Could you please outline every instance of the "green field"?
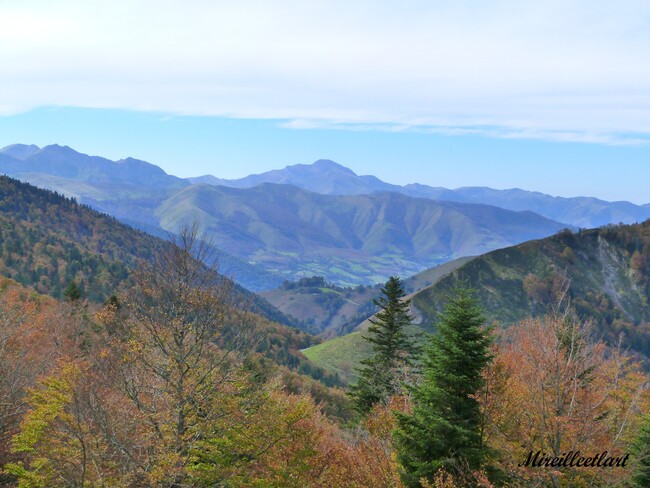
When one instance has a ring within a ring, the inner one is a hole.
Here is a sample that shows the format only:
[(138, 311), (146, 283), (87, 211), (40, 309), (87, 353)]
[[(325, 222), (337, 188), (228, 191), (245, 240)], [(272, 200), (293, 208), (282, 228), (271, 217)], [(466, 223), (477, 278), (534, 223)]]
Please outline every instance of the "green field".
[(354, 332), (345, 336), (336, 338), (331, 340), (306, 349), (301, 352), (311, 361), (330, 372), (338, 374), (343, 380), (349, 383), (354, 383), (357, 377), (354, 368), (358, 366), (359, 361), (369, 356), (371, 351), (369, 343), (364, 340), (361, 332)]

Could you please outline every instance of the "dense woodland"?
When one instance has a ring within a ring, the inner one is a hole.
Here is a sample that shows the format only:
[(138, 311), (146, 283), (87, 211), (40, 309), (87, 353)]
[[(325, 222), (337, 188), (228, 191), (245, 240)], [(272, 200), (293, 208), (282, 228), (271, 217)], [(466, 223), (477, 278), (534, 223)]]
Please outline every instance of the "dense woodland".
[[(66, 287), (73, 281), (83, 290), (83, 296), (94, 302), (103, 302), (123, 286), (130, 284), (130, 273), (137, 268), (140, 262), (150, 262), (169, 246), (168, 242), (125, 225), (113, 218), (54, 192), (46, 191), (5, 176), (0, 177), (0, 275), (11, 278), (24, 285), (33, 287), (36, 291), (61, 299)], [(258, 296), (235, 284), (235, 292), (240, 300), (253, 310), (270, 319), (284, 324), (295, 325), (295, 321), (287, 317)], [(210, 264), (218, 266), (219, 255), (215, 252), (210, 252)]]
[[(379, 310), (364, 336), (372, 354), (358, 367), (358, 381), (346, 389), (338, 378), (308, 361), (300, 350), (317, 342), (313, 336), (262, 317), (231, 280), (215, 279), (215, 271), (204, 264), (210, 248), (193, 227), (186, 228), (172, 244), (158, 245), (144, 260), (125, 254), (131, 245), (140, 250), (129, 231), (116, 222), (117, 242), (108, 220), (68, 199), (2, 178), (2, 278), (0, 282), (0, 485), (27, 487), (333, 487), (650, 486), (650, 396), (647, 371), (626, 349), (626, 343), (604, 343), (601, 324), (585, 319), (567, 281), (557, 280), (545, 300), (546, 309), (505, 328), (491, 321), (480, 299), (481, 290), (470, 290), (458, 279), (442, 300), (434, 332), (416, 340), (406, 329), (413, 320), (401, 281), (393, 276), (376, 294), (374, 305)], [(628, 276), (645, 293), (648, 273), (646, 238), (620, 227), (603, 230), (603, 239), (620, 242), (636, 274)], [(606, 451), (613, 467), (530, 466), (525, 458), (539, 450), (549, 461), (577, 451), (592, 457)], [(60, 236), (46, 234), (48, 220), (60, 224)], [(545, 291), (528, 277), (527, 294)], [(39, 264), (45, 271), (34, 280), (28, 273)], [(320, 288), (328, 284), (314, 279), (302, 285)]]
[(520, 245), (491, 252), (470, 261), (435, 285), (417, 294), (412, 300), (425, 315), (425, 320), (432, 324), (457, 279), (465, 279), (477, 289), (477, 296), (490, 320), (497, 320), (507, 325), (519, 322), (530, 316), (542, 316), (553, 312), (563, 285), (567, 285), (567, 297), (580, 317), (593, 320), (598, 332), (608, 344), (613, 345), (623, 336), (625, 345), (644, 358), (650, 358), (650, 266), (650, 220), (633, 225), (611, 225), (595, 229), (573, 231), (567, 230), (545, 239), (527, 242)]
[(86, 296), (93, 301), (106, 299), (128, 276), (128, 264), (134, 265), (133, 253), (129, 253), (129, 245), (137, 249), (143, 259), (150, 258), (159, 250), (132, 239), (124, 239), (124, 235), (116, 221), (108, 217), (104, 220), (96, 219), (93, 212), (56, 193), (44, 192), (29, 185), (2, 176), (0, 180), (0, 244), (2, 258), (0, 272), (5, 276), (25, 285), (31, 285), (39, 292), (63, 299), (64, 288), (75, 280), (83, 289)]

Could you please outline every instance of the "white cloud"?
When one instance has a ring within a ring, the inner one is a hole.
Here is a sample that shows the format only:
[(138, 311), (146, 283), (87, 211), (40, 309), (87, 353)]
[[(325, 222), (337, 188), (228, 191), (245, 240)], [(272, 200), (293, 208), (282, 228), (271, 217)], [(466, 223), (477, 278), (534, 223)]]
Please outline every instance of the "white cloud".
[(341, 124), (358, 128), (379, 124), (403, 130), (477, 131), (498, 137), (523, 137), (615, 143), (638, 142), (650, 134), (650, 3), (644, 0), (594, 1), (577, 0), (524, 2), (514, 0), (472, 1), (277, 1), (236, 1), (120, 0), (0, 1), (0, 112), (7, 114), (42, 106), (73, 106), (121, 108), (191, 114), (290, 119), (296, 124)]

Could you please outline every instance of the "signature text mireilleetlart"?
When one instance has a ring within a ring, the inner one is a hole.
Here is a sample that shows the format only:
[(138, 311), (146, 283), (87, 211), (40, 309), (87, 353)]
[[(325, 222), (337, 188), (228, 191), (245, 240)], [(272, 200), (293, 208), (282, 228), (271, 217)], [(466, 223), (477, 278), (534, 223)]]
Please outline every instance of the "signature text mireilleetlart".
[(610, 456), (607, 450), (591, 456), (582, 456), (580, 451), (570, 451), (559, 456), (549, 456), (541, 451), (530, 451), (525, 460), (518, 466), (533, 467), (595, 467), (602, 468), (625, 467), (629, 459), (629, 453), (622, 456)]

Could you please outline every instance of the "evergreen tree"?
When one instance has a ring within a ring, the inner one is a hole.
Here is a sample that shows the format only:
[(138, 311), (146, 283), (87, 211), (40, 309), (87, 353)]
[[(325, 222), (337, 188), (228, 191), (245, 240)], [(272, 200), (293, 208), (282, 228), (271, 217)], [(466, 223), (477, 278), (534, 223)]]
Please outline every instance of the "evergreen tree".
[(64, 296), (68, 302), (73, 302), (79, 300), (82, 296), (82, 291), (80, 287), (73, 281), (71, 281), (66, 288), (64, 292)]
[(357, 369), (359, 376), (357, 384), (351, 387), (351, 395), (354, 400), (354, 408), (361, 415), (366, 414), (376, 403), (385, 402), (399, 391), (401, 381), (404, 377), (404, 373), (412, 367), (418, 353), (418, 349), (413, 339), (405, 329), (412, 322), (413, 318), (409, 312), (410, 300), (403, 300), (405, 293), (399, 277), (391, 276), (381, 290), (382, 296), (372, 301), (381, 309), (376, 315), (374, 319), (370, 319), (371, 325), (364, 339), (372, 344), (373, 356), (361, 361), (362, 367)]
[(641, 428), (632, 446), (631, 453), (634, 464), (630, 482), (630, 486), (635, 487), (646, 487), (650, 486), (650, 415), (645, 415)]
[(431, 336), (425, 347), (422, 363), (422, 380), (417, 386), (411, 387), (413, 406), (412, 414), (397, 414), (398, 426), (394, 434), (399, 460), (403, 468), (402, 479), (408, 487), (420, 487), (420, 478), (425, 478), (432, 482), (435, 473), (442, 468), (457, 478), (466, 478), (483, 465), (487, 450), (482, 444), (480, 407), (475, 395), (483, 385), (482, 371), (491, 360), (490, 350), (491, 336), (489, 329), (483, 327), (485, 319), (470, 289), (460, 288), (455, 290), (439, 320), (436, 334)]

